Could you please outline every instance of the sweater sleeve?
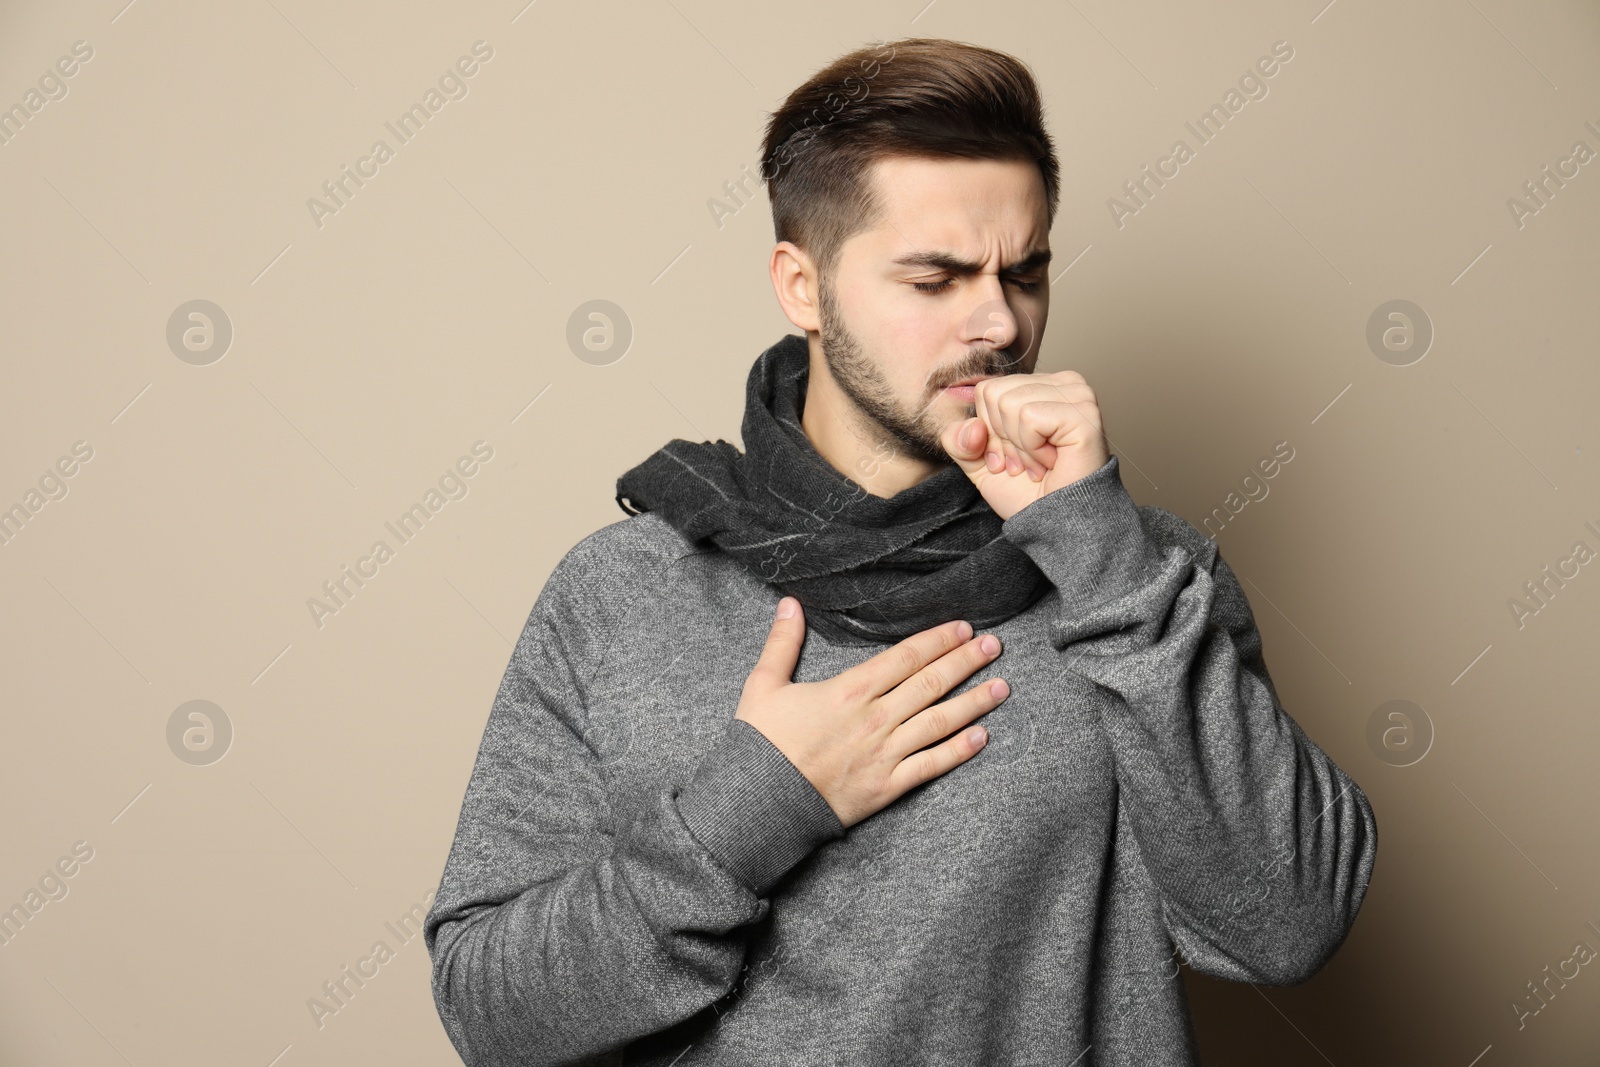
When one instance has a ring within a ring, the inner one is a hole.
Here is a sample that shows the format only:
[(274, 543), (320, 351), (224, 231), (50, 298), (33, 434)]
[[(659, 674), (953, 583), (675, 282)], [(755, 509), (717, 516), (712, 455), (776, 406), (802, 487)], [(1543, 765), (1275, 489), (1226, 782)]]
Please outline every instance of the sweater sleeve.
[(587, 538), (558, 564), (525, 624), (491, 707), (440, 885), (424, 925), (436, 1007), (450, 1040), (468, 1067), (527, 1067), (588, 1062), (692, 1016), (729, 993), (744, 968), (749, 928), (769, 912), (768, 894), (790, 868), (844, 828), (826, 801), (764, 734), (734, 718), (683, 784), (664, 781), (633, 820), (612, 828), (607, 784), (584, 737), (587, 725), (586, 684), (604, 657), (615, 623), (639, 585), (617, 580), (618, 553), (600, 559)]
[(1001, 532), (1049, 577), (1060, 595), (1060, 613), (1050, 624), (1050, 641), (1065, 669), (1094, 683), (1116, 767), (1119, 803), (1125, 805), (1139, 853), (1159, 893), (1170, 934), (1181, 956), (1198, 972), (1232, 980), (1287, 986), (1310, 978), (1343, 942), (1364, 897), (1377, 850), (1376, 824), (1367, 798), (1282, 708), (1263, 660), (1262, 644), (1248, 601), (1214, 543), (1180, 517), (1157, 507), (1137, 507), (1121, 483), (1114, 455), (1099, 471), (1035, 500), (1005, 521)]

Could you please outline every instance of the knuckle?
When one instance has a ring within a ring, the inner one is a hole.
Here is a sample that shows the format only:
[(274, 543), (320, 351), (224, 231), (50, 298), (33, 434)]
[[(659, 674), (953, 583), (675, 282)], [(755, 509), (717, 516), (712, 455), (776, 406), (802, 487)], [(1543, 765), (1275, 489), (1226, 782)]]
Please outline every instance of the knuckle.
[(839, 690), (838, 697), (840, 703), (849, 706), (857, 705), (865, 701), (868, 696), (868, 688), (866, 680), (858, 676), (844, 675), (837, 677), (834, 681)]
[(930, 763), (928, 750), (921, 750), (905, 757), (902, 766), (912, 783), (924, 782), (933, 776), (933, 768)]
[(864, 722), (864, 726), (869, 735), (876, 735), (882, 732), (889, 723), (889, 711), (880, 701), (874, 701), (870, 706), (870, 710)]

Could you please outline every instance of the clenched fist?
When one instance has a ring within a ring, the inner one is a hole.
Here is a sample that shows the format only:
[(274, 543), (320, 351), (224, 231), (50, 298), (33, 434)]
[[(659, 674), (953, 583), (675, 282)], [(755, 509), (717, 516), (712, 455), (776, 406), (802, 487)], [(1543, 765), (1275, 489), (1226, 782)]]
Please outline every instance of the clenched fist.
[(1005, 520), (1033, 501), (1077, 481), (1101, 468), (1110, 457), (1094, 392), (1079, 372), (1063, 371), (1047, 374), (1014, 374), (978, 381), (974, 394), (975, 416), (945, 428), (940, 443), (978, 488), (988, 505)]

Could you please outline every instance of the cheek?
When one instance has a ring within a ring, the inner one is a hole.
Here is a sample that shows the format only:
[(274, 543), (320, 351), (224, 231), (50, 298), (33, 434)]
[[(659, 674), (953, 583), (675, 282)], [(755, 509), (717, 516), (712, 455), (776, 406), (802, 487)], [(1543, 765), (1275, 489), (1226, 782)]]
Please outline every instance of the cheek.
[(949, 323), (928, 313), (920, 314), (906, 314), (884, 323), (882, 340), (885, 351), (896, 354), (899, 359), (907, 363), (919, 366), (930, 360), (937, 360), (942, 354), (947, 360), (953, 347), (951, 340), (955, 333)]
[(940, 338), (949, 338), (952, 328), (948, 320), (950, 306), (899, 283), (863, 283), (842, 287), (838, 300), (846, 324), (868, 352), (876, 354), (890, 367), (917, 365), (921, 354), (941, 352)]
[(953, 328), (929, 317), (910, 316), (886, 323), (882, 337), (875, 348), (897, 392), (909, 402), (920, 404), (927, 403), (927, 376), (953, 364), (959, 357), (959, 348)]

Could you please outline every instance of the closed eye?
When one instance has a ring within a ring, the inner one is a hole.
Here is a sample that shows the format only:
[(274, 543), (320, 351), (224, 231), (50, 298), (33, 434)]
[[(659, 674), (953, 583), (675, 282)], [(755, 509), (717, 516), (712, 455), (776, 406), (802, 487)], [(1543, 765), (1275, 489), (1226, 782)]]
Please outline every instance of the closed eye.
[[(931, 293), (939, 293), (945, 291), (953, 282), (953, 278), (946, 278), (935, 282), (912, 282), (913, 286), (920, 291)], [(1030, 293), (1037, 291), (1040, 287), (1041, 283), (1037, 281), (1028, 281), (1018, 278), (1008, 278), (1007, 280), (1022, 291)]]

